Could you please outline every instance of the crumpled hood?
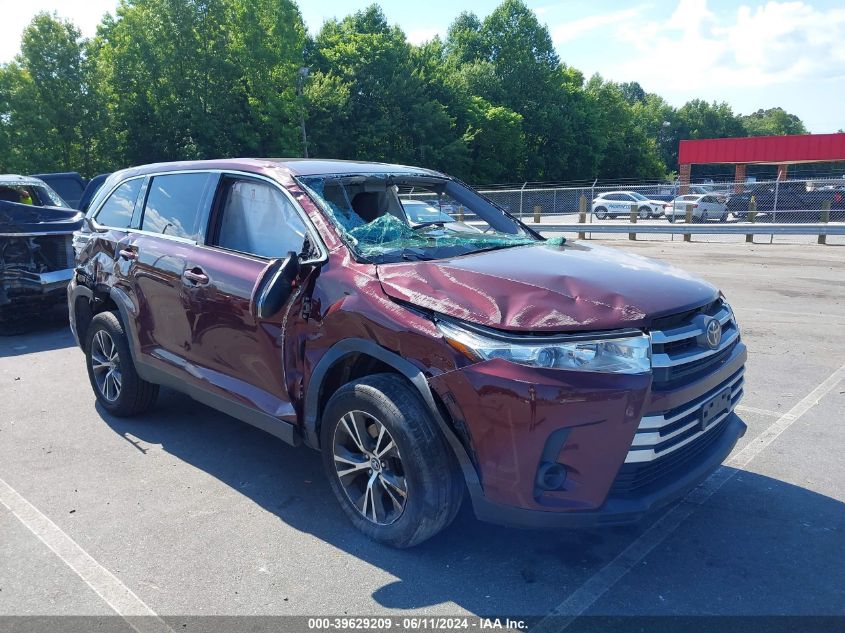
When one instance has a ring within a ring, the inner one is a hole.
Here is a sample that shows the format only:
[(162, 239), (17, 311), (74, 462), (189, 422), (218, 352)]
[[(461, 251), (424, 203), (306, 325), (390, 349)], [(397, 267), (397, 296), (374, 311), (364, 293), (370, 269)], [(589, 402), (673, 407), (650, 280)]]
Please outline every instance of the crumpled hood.
[(647, 327), (652, 319), (704, 305), (718, 298), (718, 290), (712, 285), (668, 264), (612, 248), (578, 243), (555, 246), (540, 244), (492, 251), (437, 261), (378, 265), (378, 275), (385, 293), (394, 298), (455, 318), (498, 329), (544, 331), (601, 330), (631, 327)]
[(4, 201), (0, 201), (0, 233), (32, 233), (52, 231), (67, 231), (71, 232), (81, 227), (83, 216), (78, 210), (56, 207), (40, 207)]

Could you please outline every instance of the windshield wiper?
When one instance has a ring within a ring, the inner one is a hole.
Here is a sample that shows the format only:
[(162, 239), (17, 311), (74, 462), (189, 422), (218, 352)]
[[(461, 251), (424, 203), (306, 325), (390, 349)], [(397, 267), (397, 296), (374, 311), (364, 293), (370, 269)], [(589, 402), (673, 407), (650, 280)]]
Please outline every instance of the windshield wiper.
[(517, 246), (522, 246), (532, 243), (530, 242), (516, 242), (518, 243), (504, 244), (500, 244), (477, 249), (468, 252), (467, 254), (473, 254), (503, 249), (516, 247)]

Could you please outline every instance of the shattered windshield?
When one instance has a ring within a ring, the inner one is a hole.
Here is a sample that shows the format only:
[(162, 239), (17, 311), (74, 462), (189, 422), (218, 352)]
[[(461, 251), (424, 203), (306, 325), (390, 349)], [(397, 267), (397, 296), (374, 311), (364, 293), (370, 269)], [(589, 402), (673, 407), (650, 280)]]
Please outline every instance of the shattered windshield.
[(447, 179), (424, 175), (416, 176), (384, 173), (380, 174), (304, 177), (299, 180), (321, 206), (351, 248), (361, 257), (377, 263), (407, 260), (426, 260), (457, 256), (474, 252), (534, 243), (539, 239), (491, 203), (463, 185)]
[(70, 208), (68, 204), (54, 191), (49, 187), (43, 184), (39, 184), (28, 182), (0, 182), (0, 201), (4, 201), (35, 206), (52, 206), (66, 208)]

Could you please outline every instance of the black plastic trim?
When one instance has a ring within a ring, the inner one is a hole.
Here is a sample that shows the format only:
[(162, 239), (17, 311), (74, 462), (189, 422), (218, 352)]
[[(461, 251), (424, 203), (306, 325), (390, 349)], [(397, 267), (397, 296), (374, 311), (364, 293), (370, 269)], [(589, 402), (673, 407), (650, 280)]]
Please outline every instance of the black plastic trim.
[(363, 353), (387, 364), (403, 375), (416, 387), (451, 448), (461, 468), (469, 491), (474, 503), (477, 498), (483, 497), (480, 480), (476, 469), (465, 448), (439, 411), (427, 380), (419, 368), (397, 354), (369, 340), (358, 338), (347, 338), (336, 343), (323, 356), (313, 370), (304, 401), (303, 430), (305, 443), (313, 448), (319, 448), (319, 394), (324, 379), (329, 370), (337, 361), (351, 354)]

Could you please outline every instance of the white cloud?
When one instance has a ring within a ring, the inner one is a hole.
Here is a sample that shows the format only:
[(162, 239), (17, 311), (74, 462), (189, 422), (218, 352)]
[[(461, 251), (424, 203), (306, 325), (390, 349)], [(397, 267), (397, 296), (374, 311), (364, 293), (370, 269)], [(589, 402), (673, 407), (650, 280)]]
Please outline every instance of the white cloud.
[(552, 29), (552, 38), (554, 43), (558, 45), (586, 35), (594, 35), (593, 31), (599, 29), (616, 25), (622, 25), (638, 17), (643, 8), (633, 8), (589, 16), (561, 24)]
[(409, 31), (406, 35), (407, 39), (410, 43), (418, 45), (430, 41), (441, 32), (438, 28), (428, 27), (430, 28), (420, 28)]
[(699, 89), (705, 99), (708, 85), (743, 87), (758, 87), (805, 80), (821, 80), (845, 77), (845, 8), (820, 9), (802, 1), (770, 1), (754, 8), (742, 4), (732, 13), (717, 17), (708, 9), (707, 0), (680, 0), (674, 12), (666, 20), (632, 19), (618, 25), (609, 36), (622, 40), (632, 51), (629, 58), (617, 65), (609, 76), (621, 79), (634, 79), (655, 89), (669, 84), (676, 90)]

